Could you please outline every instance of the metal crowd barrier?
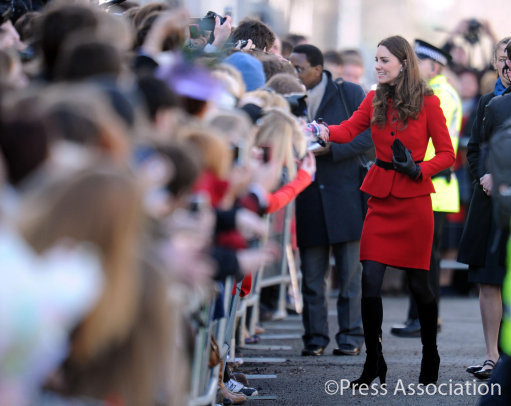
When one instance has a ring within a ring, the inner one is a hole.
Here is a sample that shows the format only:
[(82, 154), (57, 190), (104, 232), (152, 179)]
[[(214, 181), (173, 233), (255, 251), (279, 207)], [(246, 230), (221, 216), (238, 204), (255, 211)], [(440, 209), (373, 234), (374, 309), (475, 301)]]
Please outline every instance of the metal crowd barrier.
[[(287, 299), (287, 286), (294, 285), (296, 290), (301, 277), (300, 273), (294, 275), (290, 270), (295, 270), (294, 263), (294, 259), (289, 260), (291, 241), (291, 224), (294, 212), (294, 203), (290, 203), (279, 212), (267, 217), (268, 224), (268, 228), (282, 217), (282, 224), (278, 224), (276, 227), (282, 230), (281, 249), (281, 254), (279, 268), (279, 274), (274, 276), (265, 277), (265, 269), (262, 269), (253, 276), (253, 284), (252, 289), (249, 295), (241, 300), (241, 304), (238, 314), (240, 321), (240, 326), (247, 325), (248, 331), (251, 336), (255, 335), (256, 326), (259, 321), (259, 312), (260, 296), (262, 288), (277, 285), (279, 285), (279, 290), (277, 304), (277, 309), (274, 315), (274, 319), (284, 319), (287, 315), (286, 307)], [(245, 342), (243, 338), (243, 329), (239, 328), (238, 343), (240, 347), (245, 347)], [(295, 298), (295, 300), (299, 300), (301, 305), (301, 298)]]
[[(287, 316), (286, 305), (287, 288), (292, 282), (292, 278), (289, 272), (289, 264), (286, 250), (291, 242), (291, 223), (294, 212), (294, 203), (290, 203), (283, 209), (284, 211), (282, 245), (282, 252), (280, 264), (280, 271), (279, 275), (263, 278), (261, 279), (259, 289), (271, 286), (279, 285), (279, 289), (277, 305), (277, 309), (273, 317), (275, 319), (282, 319)], [(302, 277), (298, 273), (297, 278), (298, 282)], [(253, 330), (249, 333), (254, 334)]]
[(211, 370), (208, 366), (209, 362), (209, 357), (211, 337), (211, 330), (212, 314), (214, 306), (214, 299), (212, 301), (202, 306), (195, 319), (199, 324), (195, 337), (193, 360), (191, 374), (190, 401), (190, 405), (201, 405), (214, 404), (210, 402), (208, 382), (208, 375)]
[[(189, 406), (215, 405), (220, 368), (225, 368), (226, 362), (235, 358), (235, 350), (236, 346), (244, 347), (243, 326), (248, 323), (248, 330), (251, 335), (255, 334), (255, 328), (259, 320), (260, 291), (264, 287), (279, 285), (278, 307), (274, 317), (283, 318), (287, 315), (286, 306), (287, 287), (293, 282), (289, 273), (288, 248), (291, 242), (291, 223), (295, 205), (291, 203), (284, 208), (282, 213), (268, 216), (268, 224), (281, 218), (282, 224), (277, 225), (282, 231), (282, 253), (279, 266), (279, 275), (264, 278), (264, 268), (252, 275), (252, 288), (250, 294), (240, 299), (241, 281), (236, 284), (236, 294), (232, 296), (233, 278), (227, 278), (224, 289), (224, 303), (225, 317), (213, 321), (213, 315), (215, 300), (202, 306), (200, 313), (200, 325), (195, 336), (194, 357), (192, 365), (190, 394)], [(210, 346), (212, 333), (214, 334), (220, 350), (221, 363), (213, 368), (209, 367)], [(301, 276), (296, 275), (295, 287)], [(235, 332), (238, 325), (238, 334)]]
[[(279, 285), (279, 292), (277, 310), (274, 316), (275, 320), (287, 316), (286, 305), (287, 288), (292, 282), (292, 278), (289, 272), (290, 264), (286, 250), (291, 241), (291, 222), (294, 208), (291, 203), (284, 208), (282, 231), (282, 253), (279, 266), (280, 270), (279, 275), (265, 277), (264, 268), (253, 274), (251, 293), (244, 298), (240, 298), (241, 282), (236, 283), (236, 294), (232, 296), (233, 278), (227, 278), (224, 289), (224, 302), (225, 316), (218, 320), (212, 321), (215, 300), (202, 307), (199, 317), (200, 325), (195, 338), (195, 350), (191, 377), (190, 406), (214, 405), (216, 401), (216, 394), (218, 387), (219, 371), (221, 367), (225, 368), (225, 364), (228, 359), (234, 359), (236, 346), (244, 347), (243, 326), (247, 326), (250, 335), (254, 335), (256, 326), (259, 321), (259, 308), (261, 288)], [(220, 357), (223, 362), (213, 368), (209, 368), (210, 343), (213, 332), (220, 347)], [(442, 260), (441, 265), (442, 269), (466, 270), (467, 266), (452, 260)], [(267, 217), (268, 225), (277, 219), (279, 215), (273, 215)], [(298, 282), (301, 278), (301, 274), (295, 275)], [(239, 326), (237, 335), (235, 329)]]
[[(252, 287), (250, 293), (241, 299), (240, 303), (240, 307), (237, 312), (237, 317), (236, 324), (239, 320), (239, 326), (237, 338), (238, 344), (242, 348), (245, 344), (244, 335), (243, 337), (244, 327), (247, 323), (247, 317), (248, 319), (248, 330), (251, 335), (255, 334), (255, 329), (256, 325), (259, 320), (259, 309), (261, 286), (261, 281), (264, 271), (264, 265), (259, 270), (252, 275)], [(263, 240), (263, 243), (267, 242), (268, 236), (270, 233), (271, 216), (267, 215), (265, 219), (267, 232), (266, 236)]]
[(242, 281), (236, 283), (236, 293), (234, 296), (231, 294), (232, 299), (229, 308), (229, 314), (227, 319), (227, 323), (224, 342), (221, 353), (224, 364), (228, 357), (230, 359), (235, 359), (235, 349), (236, 345), (235, 340), (235, 334), (236, 322), (238, 318), (237, 311), (240, 300), (240, 296)]
[(211, 337), (213, 333), (219, 346), (221, 359), (225, 361), (226, 353), (224, 342), (226, 338), (226, 333), (229, 329), (229, 314), (227, 313), (233, 299), (232, 293), (233, 277), (227, 277), (224, 286), (224, 307), (226, 314), (221, 318), (217, 320), (213, 320), (213, 315), (216, 297), (209, 303), (203, 306), (199, 314), (199, 320), (200, 326), (197, 331), (195, 337), (194, 352), (190, 379), (191, 383), (190, 387), (189, 406), (194, 406), (215, 405), (218, 386), (219, 373), (222, 363), (211, 368), (209, 367), (209, 363), (211, 347)]

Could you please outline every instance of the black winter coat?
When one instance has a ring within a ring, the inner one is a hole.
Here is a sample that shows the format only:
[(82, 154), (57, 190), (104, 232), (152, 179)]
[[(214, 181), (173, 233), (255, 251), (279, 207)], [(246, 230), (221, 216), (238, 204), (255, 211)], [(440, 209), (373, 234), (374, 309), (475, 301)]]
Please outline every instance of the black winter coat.
[[(359, 189), (361, 185), (363, 174), (361, 155), (373, 145), (369, 129), (354, 138), (352, 142), (345, 144), (332, 143), (330, 153), (316, 157), (317, 170), (314, 181), (296, 198), (296, 211), (297, 241), (299, 247), (306, 247), (330, 244), (349, 241), (355, 241), (360, 239), (364, 217), (363, 202), (363, 194)], [(315, 119), (322, 118), (327, 124), (337, 124), (347, 119), (346, 110), (342, 102), (337, 84), (332, 80), (329, 72), (325, 71), (329, 80), (323, 98), (317, 112)], [(357, 109), (365, 96), (363, 89), (358, 85), (348, 82), (343, 83), (347, 105), (347, 109)]]
[(486, 107), (483, 123), (483, 138), (487, 141), (489, 140), (492, 134), (499, 130), (499, 128), (503, 125), (505, 121), (511, 117), (511, 93), (506, 93), (506, 94), (492, 98)]
[[(474, 189), (458, 251), (458, 261), (477, 267), (484, 266), (487, 254), (488, 240), (496, 237), (490, 233), (491, 224), (494, 220), (491, 197), (487, 196), (478, 181), (487, 171), (485, 148), (491, 136), (498, 127), (504, 110), (499, 101), (511, 96), (506, 95), (493, 99), (495, 94), (491, 93), (481, 97), (477, 108), (477, 112), (467, 149), (467, 158), (470, 171), (474, 179)], [(502, 240), (499, 244), (498, 255), (502, 257), (500, 262), (502, 262), (505, 242)], [(511, 99), (507, 99), (511, 103)]]

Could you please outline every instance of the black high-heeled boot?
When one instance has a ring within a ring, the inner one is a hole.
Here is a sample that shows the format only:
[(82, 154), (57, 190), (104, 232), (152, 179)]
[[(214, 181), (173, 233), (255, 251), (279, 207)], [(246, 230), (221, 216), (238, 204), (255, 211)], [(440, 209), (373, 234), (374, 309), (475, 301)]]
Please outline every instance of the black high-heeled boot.
[(437, 382), (440, 363), (440, 359), (437, 348), (437, 332), (438, 306), (435, 300), (426, 304), (418, 304), (418, 313), (421, 326), (421, 340), (423, 345), (421, 367), (419, 378), (419, 383), (426, 385)]
[(381, 297), (371, 297), (369, 298), (362, 298), (361, 305), (362, 320), (363, 324), (366, 349), (366, 358), (361, 376), (357, 379), (350, 382), (350, 386), (354, 387), (361, 384), (369, 385), (378, 376), (381, 384), (385, 383), (387, 368), (382, 352), (381, 335), (381, 327), (383, 316), (382, 302)]

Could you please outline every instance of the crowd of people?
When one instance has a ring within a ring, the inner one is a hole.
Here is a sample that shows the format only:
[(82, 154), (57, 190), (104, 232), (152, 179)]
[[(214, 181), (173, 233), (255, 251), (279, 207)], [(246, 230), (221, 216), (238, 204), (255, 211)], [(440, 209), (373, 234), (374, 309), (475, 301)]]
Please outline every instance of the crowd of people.
[[(315, 156), (308, 151), (304, 123), (292, 115), (292, 107), (282, 94), (298, 94), (306, 92), (290, 63), (268, 52), (276, 39), (268, 26), (255, 20), (242, 21), (231, 34), (230, 16), (220, 24), (220, 17), (212, 17), (214, 39), (208, 42), (202, 27), (194, 39), (187, 11), (164, 3), (150, 3), (142, 7), (129, 1), (108, 9), (82, 1), (51, 1), (43, 8), (17, 13), (10, 3), (2, 4), (1, 63), (2, 237), (6, 283), (1, 300), (0, 401), (1, 405), (56, 404), (182, 404), (187, 401), (192, 353), (194, 313), (216, 293), (216, 286), (228, 277), (244, 280), (250, 290), (250, 274), (278, 258), (280, 249), (269, 236), (263, 215), (278, 211), (310, 184), (315, 172)], [(250, 37), (245, 53), (225, 43)], [(223, 396), (240, 402), (248, 398), (242, 393), (223, 392)]]
[[(469, 66), (454, 38), (475, 28), (464, 19), (441, 48), (419, 39), (412, 44), (398, 35), (383, 39), (376, 47), (376, 85), (369, 86), (361, 53), (355, 49), (322, 51), (299, 34), (278, 38), (269, 26), (257, 19), (244, 18), (234, 27), (231, 15), (221, 16), (211, 12), (202, 19), (192, 19), (186, 10), (171, 2), (96, 2), (84, 0), (18, 1), (0, 1), (0, 249), (4, 282), (0, 288), (0, 404), (8, 406), (43, 405), (175, 405), (188, 402), (195, 316), (201, 304), (217, 299), (213, 314), (220, 319), (225, 313), (221, 288), (228, 277), (243, 282), (242, 295), (250, 291), (253, 273), (278, 261), (282, 252), (264, 218), (296, 202), (292, 244), (301, 265), (303, 304), (303, 356), (322, 356), (329, 343), (326, 281), (331, 268), (336, 275), (338, 328), (334, 356), (357, 356), (365, 346), (367, 354), (363, 372), (351, 385), (370, 384), (377, 376), (384, 384), (387, 370), (381, 339), (383, 274), (387, 265), (405, 270), (412, 298), (407, 322), (391, 330), (398, 336), (421, 336), (424, 352), (418, 381), (425, 385), (437, 382), (440, 360), (437, 344), (441, 255), (459, 255), (459, 261), (469, 264), (469, 281), (480, 284), (480, 302), (486, 348), (485, 362), (466, 370), (481, 379), (489, 379), (500, 357), (498, 345), (507, 230), (496, 223), (492, 214), (493, 179), (485, 163), (488, 142), (509, 116), (509, 92), (510, 39), (494, 40), (493, 65), (496, 71), (486, 76)], [(218, 402), (240, 404), (257, 392), (241, 374), (220, 366)], [(271, 288), (265, 304), (270, 311), (273, 300)], [(477, 30), (493, 35), (485, 22)]]

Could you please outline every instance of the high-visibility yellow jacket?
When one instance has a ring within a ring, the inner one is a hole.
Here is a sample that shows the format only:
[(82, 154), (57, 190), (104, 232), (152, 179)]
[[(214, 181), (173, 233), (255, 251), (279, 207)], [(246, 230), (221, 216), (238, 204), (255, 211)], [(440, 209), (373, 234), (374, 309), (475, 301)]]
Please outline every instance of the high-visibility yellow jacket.
[[(449, 131), (455, 154), (457, 151), (462, 119), (462, 107), (460, 98), (456, 90), (447, 82), (447, 78), (443, 75), (437, 75), (428, 82), (437, 97), (440, 99), (440, 104), (446, 120), (447, 127)], [(454, 173), (452, 172), (450, 182), (445, 177), (439, 176), (432, 179), (436, 192), (431, 195), (433, 207), (433, 211), (444, 212), (459, 212), (460, 207), (458, 182)], [(430, 139), (424, 160), (429, 160), (435, 156), (434, 147)]]

